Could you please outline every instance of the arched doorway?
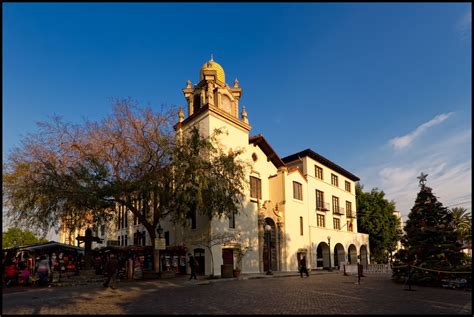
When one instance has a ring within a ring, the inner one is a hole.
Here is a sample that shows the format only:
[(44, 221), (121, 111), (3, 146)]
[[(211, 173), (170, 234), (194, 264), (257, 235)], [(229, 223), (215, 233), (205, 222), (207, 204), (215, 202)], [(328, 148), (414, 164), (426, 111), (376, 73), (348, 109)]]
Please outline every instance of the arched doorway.
[(368, 265), (368, 254), (366, 245), (362, 245), (360, 249), (360, 263), (363, 265)]
[[(271, 258), (271, 271), (277, 271), (277, 244), (276, 237), (277, 235), (275, 222), (270, 218), (265, 218), (265, 226), (270, 224), (271, 229), (269, 237), (271, 238), (268, 240), (268, 235), (264, 230), (264, 235), (263, 258), (263, 265), (264, 271), (268, 271), (269, 267), (269, 255)], [(270, 255), (269, 253), (270, 250)]]
[(348, 260), (349, 264), (357, 264), (357, 252), (356, 247), (352, 244), (351, 244), (348, 249)]
[(196, 267), (196, 274), (199, 274), (204, 275), (205, 273), (205, 250), (201, 248), (196, 248), (198, 249), (194, 249), (194, 257), (198, 264)]
[(340, 267), (342, 262), (345, 262), (345, 251), (343, 246), (341, 243), (337, 243), (334, 248), (334, 263), (333, 265), (338, 267), (338, 268)]
[(316, 254), (317, 255), (316, 262), (316, 267), (319, 268), (329, 268), (330, 266), (329, 245), (324, 242), (320, 242), (317, 247)]

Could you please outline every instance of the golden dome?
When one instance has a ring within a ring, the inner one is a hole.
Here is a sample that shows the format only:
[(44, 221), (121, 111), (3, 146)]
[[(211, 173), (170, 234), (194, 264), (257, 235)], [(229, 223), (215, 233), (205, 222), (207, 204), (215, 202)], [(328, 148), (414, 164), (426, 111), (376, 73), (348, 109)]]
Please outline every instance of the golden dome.
[(204, 78), (203, 70), (215, 70), (217, 74), (217, 80), (222, 81), (220, 82), (225, 83), (225, 75), (224, 70), (221, 65), (216, 62), (211, 58), (211, 60), (203, 65), (200, 72), (200, 80), (203, 80)]

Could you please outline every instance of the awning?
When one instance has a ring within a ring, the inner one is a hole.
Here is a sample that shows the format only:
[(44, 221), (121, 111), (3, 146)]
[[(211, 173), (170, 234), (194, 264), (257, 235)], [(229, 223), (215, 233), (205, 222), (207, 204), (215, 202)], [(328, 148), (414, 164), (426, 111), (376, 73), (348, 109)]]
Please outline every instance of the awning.
[[(22, 246), (15, 248), (17, 252), (27, 251), (34, 252), (46, 252), (51, 250), (52, 251), (66, 251), (80, 253), (84, 254), (84, 248), (79, 247), (65, 244), (53, 241), (48, 241), (50, 242), (36, 243)], [(8, 250), (10, 249), (6, 249), (4, 250)]]

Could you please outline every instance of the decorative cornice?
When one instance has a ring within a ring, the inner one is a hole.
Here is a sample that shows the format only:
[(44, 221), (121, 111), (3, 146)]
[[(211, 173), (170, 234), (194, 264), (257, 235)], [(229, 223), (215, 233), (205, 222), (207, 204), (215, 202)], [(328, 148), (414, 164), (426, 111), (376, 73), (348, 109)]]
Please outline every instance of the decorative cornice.
[(277, 168), (284, 167), (285, 163), (281, 160), (277, 154), (262, 135), (258, 135), (249, 137), (249, 144), (254, 144), (255, 146), (258, 145), (262, 150), (267, 157), (267, 159), (271, 161)]
[[(244, 131), (248, 133), (251, 129), (250, 125), (234, 117), (228, 113), (214, 106), (210, 106), (209, 104), (206, 104), (197, 111), (187, 118), (181, 123), (181, 127), (183, 128), (191, 122), (193, 121), (199, 116), (203, 114), (207, 111), (215, 114), (219, 117), (223, 119), (228, 123), (235, 127)], [(174, 128), (176, 131), (179, 127), (178, 124), (174, 124)]]
[(288, 163), (292, 162), (307, 156), (318, 162), (323, 164), (344, 176), (353, 181), (360, 181), (359, 177), (356, 176), (338, 165), (319, 154), (315, 152), (310, 149), (306, 149), (306, 150), (293, 154), (283, 158), (282, 159), (283, 162)]

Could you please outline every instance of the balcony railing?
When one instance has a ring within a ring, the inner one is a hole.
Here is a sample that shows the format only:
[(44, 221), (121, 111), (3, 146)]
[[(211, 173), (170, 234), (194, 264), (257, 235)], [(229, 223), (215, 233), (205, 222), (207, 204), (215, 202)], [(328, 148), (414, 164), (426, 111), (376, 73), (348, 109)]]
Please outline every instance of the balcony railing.
[(333, 206), (333, 214), (342, 215), (344, 214), (344, 208), (342, 207), (337, 206)]
[(346, 211), (346, 217), (349, 218), (356, 218), (355, 213), (354, 211)]
[(323, 211), (325, 212), (330, 210), (329, 207), (329, 203), (322, 203), (316, 206), (316, 208), (317, 211)]

